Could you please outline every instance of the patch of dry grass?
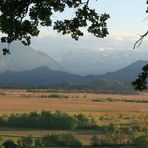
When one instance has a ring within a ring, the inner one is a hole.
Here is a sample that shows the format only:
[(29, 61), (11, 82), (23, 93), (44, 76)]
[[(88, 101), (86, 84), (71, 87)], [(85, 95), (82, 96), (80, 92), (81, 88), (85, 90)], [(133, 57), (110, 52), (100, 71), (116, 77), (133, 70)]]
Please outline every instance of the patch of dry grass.
[[(47, 110), (51, 111), (60, 110), (66, 112), (70, 114), (77, 114), (82, 113), (88, 116), (94, 116), (98, 122), (98, 125), (105, 125), (111, 123), (116, 123), (121, 125), (125, 125), (132, 124), (133, 121), (142, 125), (143, 126), (148, 126), (148, 103), (131, 102), (117, 101), (113, 100), (148, 100), (148, 93), (141, 93), (138, 95), (121, 95), (117, 94), (85, 93), (56, 93), (49, 90), (44, 90), (29, 92), (25, 90), (21, 90), (1, 89), (0, 92), (0, 115), (15, 113), (21, 113), (35, 111)], [(17, 129), (0, 129), (0, 136), (8, 138), (15, 138), (23, 136), (31, 135), (34, 137), (42, 136), (54, 132), (70, 132), (80, 139), (84, 144), (90, 144), (90, 140), (93, 135), (97, 135), (102, 136), (99, 131), (60, 131), (40, 131)], [(44, 98), (40, 96), (46, 96), (52, 94), (57, 94), (63, 96), (68, 96), (68, 98)], [(110, 98), (114, 101), (108, 102), (106, 98)], [(100, 100), (98, 101), (92, 101), (94, 100)]]
[(73, 112), (75, 113), (80, 112), (84, 113), (87, 112), (90, 114), (95, 114), (99, 112), (129, 112), (148, 112), (148, 103), (127, 102), (114, 101), (110, 102), (106, 101), (104, 102), (92, 101), (95, 99), (104, 100), (107, 98), (115, 99), (134, 100), (148, 100), (148, 93), (143, 93), (139, 95), (127, 95), (107, 94), (83, 93), (58, 93), (59, 97), (64, 95), (69, 97), (67, 98), (43, 98), (39, 96), (45, 95), (49, 95), (53, 94), (53, 93), (49, 91), (43, 92), (28, 92), (25, 90), (0, 90), (0, 92), (5, 92), (5, 95), (0, 95), (0, 114), (21, 113), (34, 111), (49, 110), (53, 111), (54, 110), (59, 110), (71, 113)]

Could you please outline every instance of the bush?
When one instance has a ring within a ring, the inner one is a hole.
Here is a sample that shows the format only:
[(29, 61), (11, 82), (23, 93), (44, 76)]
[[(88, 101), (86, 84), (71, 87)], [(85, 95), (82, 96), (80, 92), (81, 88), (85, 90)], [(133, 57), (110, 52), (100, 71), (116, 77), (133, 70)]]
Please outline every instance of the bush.
[(42, 138), (42, 142), (43, 146), (80, 146), (82, 145), (80, 141), (77, 139), (71, 134), (59, 134), (61, 135), (55, 134), (51, 134), (53, 135), (47, 135), (43, 137)]
[(33, 145), (33, 141), (32, 136), (28, 135), (30, 136), (24, 137), (22, 137), (21, 140), (21, 145), (24, 147), (28, 147), (29, 148)]
[(99, 139), (95, 134), (91, 139), (91, 145), (94, 146), (98, 146), (99, 144)]
[(6, 148), (17, 148), (17, 144), (15, 144), (15, 142), (11, 140), (6, 140), (2, 145)]
[(39, 138), (36, 138), (34, 142), (35, 142), (35, 146), (42, 146), (42, 142), (41, 138), (37, 137)]
[(134, 148), (148, 148), (148, 134), (143, 134), (145, 135), (141, 135), (137, 137), (133, 140)]

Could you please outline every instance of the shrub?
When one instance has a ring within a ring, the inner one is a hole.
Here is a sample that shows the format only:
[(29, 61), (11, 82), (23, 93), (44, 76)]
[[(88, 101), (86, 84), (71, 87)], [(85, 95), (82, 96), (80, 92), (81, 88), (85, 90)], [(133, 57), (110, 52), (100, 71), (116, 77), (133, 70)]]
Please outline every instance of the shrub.
[(43, 146), (80, 146), (82, 145), (80, 141), (77, 139), (71, 134), (59, 134), (61, 135), (55, 134), (50, 134), (52, 135), (47, 135), (43, 137), (42, 138), (42, 142)]
[(133, 140), (134, 148), (148, 148), (148, 134), (143, 134), (145, 135), (141, 135), (137, 137)]

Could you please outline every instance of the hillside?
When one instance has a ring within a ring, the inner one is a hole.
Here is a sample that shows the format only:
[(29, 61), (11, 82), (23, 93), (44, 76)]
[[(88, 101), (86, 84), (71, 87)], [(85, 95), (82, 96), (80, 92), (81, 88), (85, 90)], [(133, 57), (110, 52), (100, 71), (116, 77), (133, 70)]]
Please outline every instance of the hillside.
[(16, 85), (35, 86), (39, 86), (52, 84), (56, 84), (61, 83), (67, 81), (71, 81), (71, 82), (79, 84), (83, 82), (83, 78), (80, 76), (72, 74), (66, 72), (56, 71), (51, 70), (47, 67), (44, 66), (40, 67), (39, 67), (32, 70), (16, 72), (12, 71), (8, 71), (0, 74), (0, 83), (3, 84), (12, 85)]
[(117, 71), (108, 73), (104, 75), (96, 76), (90, 75), (86, 76), (82, 76), (66, 72), (65, 72), (54, 70), (49, 69), (47, 66), (43, 66), (36, 68), (32, 70), (18, 71), (8, 71), (1, 73), (0, 74), (0, 84), (3, 86), (16, 86), (20, 87), (25, 86), (31, 86), (35, 87), (42, 86), (48, 86), (56, 88), (71, 89), (83, 90), (102, 91), (118, 91), (116, 92), (123, 91), (129, 91), (133, 90), (131, 83), (137, 76), (141, 71), (142, 67), (148, 62), (146, 61), (138, 61), (129, 65), (124, 68)]
[(114, 72), (111, 72), (107, 73), (104, 75), (98, 76), (101, 78), (109, 79), (112, 80), (116, 80), (124, 82), (130, 82), (134, 80), (142, 70), (142, 67), (147, 64), (148, 64), (148, 61), (138, 60), (140, 61), (137, 61), (129, 65), (124, 68), (121, 69)]
[[(18, 71), (31, 70), (35, 68), (43, 66), (47, 66), (49, 68), (53, 70), (59, 70), (63, 71), (64, 70), (62, 66), (56, 61), (54, 59), (47, 55), (42, 52), (36, 51), (32, 49), (32, 48), (28, 46), (24, 46), (23, 44), (16, 42), (14, 43), (12, 43), (10, 47), (11, 51), (10, 50), (11, 54), (9, 55), (3, 56), (1, 50), (0, 57), (0, 72), (9, 71)], [(1, 43), (0, 44), (0, 49), (1, 49), (6, 46), (5, 45)]]

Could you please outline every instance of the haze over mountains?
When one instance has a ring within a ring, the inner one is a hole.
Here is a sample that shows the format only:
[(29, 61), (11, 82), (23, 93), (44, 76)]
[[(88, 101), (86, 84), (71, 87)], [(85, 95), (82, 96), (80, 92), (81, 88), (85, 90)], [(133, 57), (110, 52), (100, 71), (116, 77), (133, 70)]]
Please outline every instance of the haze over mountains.
[(63, 88), (67, 87), (78, 88), (84, 88), (102, 91), (128, 91), (132, 89), (130, 84), (137, 76), (141, 69), (146, 63), (146, 61), (138, 61), (126, 67), (115, 72), (108, 73), (103, 75), (95, 76), (89, 75), (91, 76), (82, 76), (66, 72), (56, 71), (51, 70), (47, 67), (43, 66), (32, 70), (16, 72), (9, 71), (1, 73), (0, 76), (0, 84), (4, 85), (5, 86), (31, 86), (35, 87), (42, 86), (59, 86)]
[[(66, 51), (61, 49), (50, 52), (50, 56), (42, 52), (38, 51), (36, 51), (30, 47), (26, 46), (25, 46), (19, 42), (15, 42), (10, 46), (12, 54), (5, 56), (3, 56), (1, 51), (0, 58), (0, 72), (9, 71), (14, 71), (31, 70), (35, 68), (43, 66), (47, 66), (50, 70), (54, 70), (63, 71), (76, 74), (85, 76), (88, 75), (99, 75), (104, 74), (108, 72), (111, 72), (116, 71), (123, 68), (132, 63), (142, 59), (143, 60), (147, 60), (148, 55), (148, 51), (132, 50), (125, 50), (127, 51), (119, 50), (114, 51), (110, 50), (91, 50), (77, 49), (74, 51), (70, 49), (70, 50)], [(0, 49), (5, 46), (4, 44), (0, 43)]]
[(65, 49), (53, 50), (53, 52), (50, 48), (48, 53), (49, 53), (51, 57), (52, 57), (60, 63), (68, 72), (86, 76), (87, 75), (97, 75), (104, 74), (108, 72), (111, 72), (116, 71), (127, 66), (128, 65), (139, 60), (143, 60), (147, 61), (148, 59), (148, 50), (136, 49), (137, 50), (129, 49), (125, 50), (117, 49), (97, 49), (99, 50), (93, 49), (71, 49), (67, 50)]
[(13, 71), (8, 71), (1, 73), (0, 74), (0, 82), (18, 83), (31, 84), (42, 84), (40, 85), (56, 84), (64, 82), (71, 82), (77, 84), (85, 84), (89, 83), (98, 79), (102, 79), (115, 80), (123, 82), (130, 82), (134, 80), (138, 75), (140, 73), (143, 66), (148, 63), (148, 61), (138, 61), (134, 63), (133, 63), (122, 69), (118, 70), (114, 72), (107, 73), (103, 75), (93, 76), (94, 75), (82, 76), (66, 72), (50, 70), (48, 67), (44, 66), (36, 68), (32, 70), (21, 71), (17, 72)]
[[(50, 68), (52, 70), (64, 70), (64, 69), (59, 63), (49, 56), (42, 52), (36, 51), (34, 51), (31, 47), (27, 46), (25, 46), (22, 44), (18, 42), (16, 43), (12, 43), (10, 47), (11, 51), (10, 50), (11, 54), (9, 55), (3, 56), (1, 50), (0, 57), (0, 72), (9, 71), (18, 71), (27, 70), (31, 70), (38, 67), (42, 66), (46, 66)], [(0, 49), (1, 49), (6, 46), (6, 47), (8, 46), (1, 43), (0, 44)]]
[[(122, 68), (113, 72), (109, 72), (104, 74), (92, 75), (82, 76), (77, 74), (73, 74), (65, 71), (70, 71), (70, 68), (62, 68), (66, 66), (58, 62), (49, 56), (41, 52), (35, 51), (32, 48), (24, 46), (18, 42), (17, 44), (12, 44), (12, 48), (14, 48), (11, 55), (3, 56), (1, 53), (0, 58), (0, 82), (2, 85), (25, 86), (46, 86), (53, 85), (66, 86), (64, 85), (76, 86), (74, 85), (84, 86), (90, 89), (92, 88), (100, 90), (119, 90), (129, 89), (131, 83), (137, 76), (141, 71), (142, 67), (148, 63), (148, 61), (139, 60)], [(110, 58), (107, 65), (104, 57), (104, 64), (102, 58), (102, 64), (98, 65), (101, 74), (103, 72), (102, 67), (105, 70), (112, 68), (112, 59), (116, 57), (111, 57), (110, 57), (110, 53), (107, 58)], [(122, 59), (125, 55), (123, 57), (120, 55), (122, 58), (118, 57), (116, 60), (116, 64), (118, 65), (118, 61), (119, 59), (123, 62), (127, 63), (128, 60), (122, 61)], [(79, 59), (75, 59), (75, 61), (83, 60), (83, 56)], [(88, 64), (88, 68), (89, 70), (93, 67)], [(130, 56), (130, 54), (126, 54), (126, 57)], [(80, 61), (81, 66), (84, 64)], [(96, 67), (94, 63), (94, 69)], [(69, 58), (70, 60), (70, 55)]]

